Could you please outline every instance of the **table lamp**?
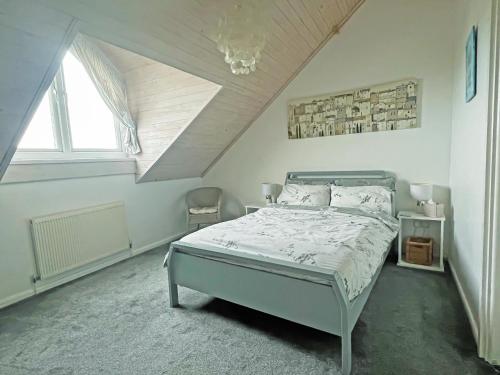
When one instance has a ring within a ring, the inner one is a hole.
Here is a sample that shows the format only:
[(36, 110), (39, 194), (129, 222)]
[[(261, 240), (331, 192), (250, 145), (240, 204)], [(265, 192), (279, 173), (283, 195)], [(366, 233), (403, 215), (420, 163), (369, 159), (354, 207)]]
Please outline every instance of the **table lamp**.
[(261, 186), (262, 190), (262, 194), (264, 195), (266, 199), (266, 203), (269, 204), (273, 203), (273, 197), (275, 194), (276, 189), (276, 185), (272, 183), (262, 183)]
[(425, 203), (433, 203), (432, 199), (433, 193), (433, 185), (426, 183), (412, 183), (410, 186), (410, 192), (412, 197), (417, 201), (417, 206), (421, 206)]
[(444, 204), (436, 203), (432, 200), (433, 196), (433, 185), (425, 183), (415, 183), (410, 185), (410, 192), (412, 196), (417, 202), (417, 206), (423, 206), (423, 211), (425, 216), (432, 217), (444, 217)]

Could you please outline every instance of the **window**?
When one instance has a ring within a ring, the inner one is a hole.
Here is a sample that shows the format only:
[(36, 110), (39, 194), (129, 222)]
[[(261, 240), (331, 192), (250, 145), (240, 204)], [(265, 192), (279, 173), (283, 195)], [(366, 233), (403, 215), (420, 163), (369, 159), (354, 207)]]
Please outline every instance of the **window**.
[(64, 60), (63, 64), (69, 121), (71, 133), (72, 146), (76, 149), (117, 149), (117, 138), (115, 128), (115, 121), (113, 115), (104, 102), (82, 64), (73, 56), (73, 55), (68, 54)]
[(64, 158), (101, 157), (122, 155), (119, 127), (117, 120), (104, 102), (84, 67), (71, 53), (67, 53), (63, 60), (62, 66), (38, 108), (24, 134), (18, 146), (16, 156), (39, 159)]
[(48, 93), (46, 93), (43, 98), (35, 114), (18, 147), (19, 148), (24, 149), (56, 150), (57, 147), (54, 129), (50, 99)]

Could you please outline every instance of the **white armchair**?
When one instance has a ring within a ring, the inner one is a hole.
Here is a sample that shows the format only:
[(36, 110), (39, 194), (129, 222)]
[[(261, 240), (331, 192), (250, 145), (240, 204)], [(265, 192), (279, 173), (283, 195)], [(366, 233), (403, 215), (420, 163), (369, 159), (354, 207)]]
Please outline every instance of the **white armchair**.
[(202, 187), (188, 192), (186, 196), (187, 214), (187, 220), (188, 232), (191, 225), (197, 225), (197, 229), (199, 229), (201, 224), (213, 224), (221, 221), (222, 189), (215, 187)]

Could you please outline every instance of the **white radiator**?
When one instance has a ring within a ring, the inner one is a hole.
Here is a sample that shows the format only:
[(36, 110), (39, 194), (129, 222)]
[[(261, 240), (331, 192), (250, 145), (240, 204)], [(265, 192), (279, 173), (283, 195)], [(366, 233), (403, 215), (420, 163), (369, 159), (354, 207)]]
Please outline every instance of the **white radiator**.
[(130, 248), (125, 211), (123, 201), (107, 204), (38, 217), (31, 220), (31, 225), (38, 278), (45, 279), (62, 273)]

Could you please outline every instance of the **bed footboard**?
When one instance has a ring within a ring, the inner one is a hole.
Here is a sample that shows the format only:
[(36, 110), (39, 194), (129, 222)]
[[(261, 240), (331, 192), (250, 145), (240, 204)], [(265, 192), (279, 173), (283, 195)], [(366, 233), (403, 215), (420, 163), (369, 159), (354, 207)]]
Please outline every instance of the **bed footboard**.
[(186, 287), (241, 305), (342, 337), (342, 370), (343, 374), (349, 374), (351, 369), (351, 332), (355, 323), (351, 322), (349, 313), (350, 307), (344, 290), (338, 287), (338, 283), (333, 282), (329, 285), (316, 283), (296, 277), (268, 272), (261, 270), (206, 258), (191, 254), (181, 246), (176, 248), (175, 243), (171, 247), (166, 261), (168, 272), (170, 299), (170, 306), (174, 307), (179, 304), (178, 293), (178, 285)]

